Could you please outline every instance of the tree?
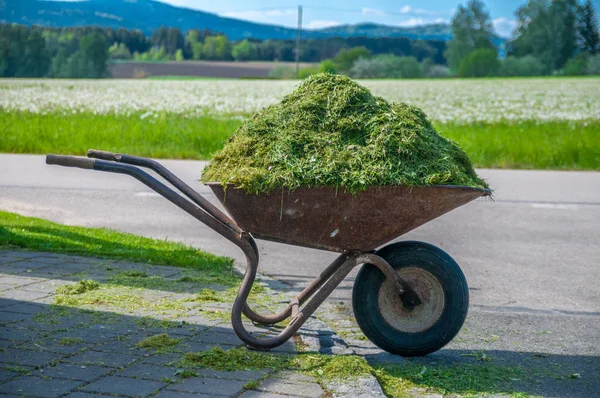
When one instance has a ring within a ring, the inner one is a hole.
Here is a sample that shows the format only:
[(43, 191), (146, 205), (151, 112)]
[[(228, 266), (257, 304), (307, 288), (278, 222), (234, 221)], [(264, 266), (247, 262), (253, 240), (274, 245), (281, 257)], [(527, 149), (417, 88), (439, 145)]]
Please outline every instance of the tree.
[(243, 40), (233, 47), (232, 54), (233, 58), (237, 61), (242, 61), (255, 60), (257, 57), (257, 50), (255, 45), (247, 40)]
[(186, 42), (185, 46), (187, 55), (187, 57), (192, 59), (197, 60), (201, 59), (202, 47), (202, 35), (199, 29), (191, 29), (187, 31), (185, 42)]
[(459, 69), (459, 77), (481, 77), (498, 76), (500, 69), (500, 63), (497, 56), (497, 52), (492, 49), (477, 49), (462, 60)]
[(202, 58), (209, 60), (226, 60), (230, 59), (231, 50), (230, 47), (230, 43), (227, 37), (223, 35), (213, 36), (206, 37), (204, 43), (202, 47)]
[(549, 2), (545, 0), (529, 0), (527, 4), (519, 8), (516, 13), (517, 19), (517, 27), (514, 38), (509, 44), (509, 52), (513, 55), (520, 57), (527, 55), (532, 55), (540, 60), (546, 67), (548, 71), (560, 69), (564, 66), (568, 59), (572, 57), (577, 48), (577, 12), (578, 8), (576, 0), (553, 0)]
[(121, 60), (131, 59), (132, 57), (131, 53), (126, 44), (122, 42), (118, 45), (116, 41), (109, 49), (109, 54), (111, 59), (123, 59)]
[(342, 71), (349, 71), (357, 60), (363, 58), (370, 58), (371, 52), (366, 47), (361, 46), (359, 47), (355, 47), (348, 49), (342, 49), (338, 52), (333, 60), (337, 66), (338, 69)]
[(36, 30), (32, 30), (29, 34), (25, 42), (24, 51), (19, 70), (18, 76), (29, 77), (43, 77), (47, 75), (50, 66), (51, 60), (46, 48), (46, 41), (40, 32)]
[(164, 44), (166, 48), (167, 53), (172, 56), (176, 54), (177, 50), (181, 49), (182, 50), (184, 49), (185, 45), (184, 37), (179, 28), (168, 28), (167, 33), (166, 40)]
[(466, 7), (459, 5), (458, 9), (452, 20), (451, 24), (453, 33), (453, 39), (448, 43), (448, 47), (446, 51), (446, 58), (451, 69), (458, 70), (462, 60), (477, 49), (494, 49), (495, 47), (491, 40), (494, 31), (490, 16), (484, 4), (481, 0), (470, 0)]
[(80, 48), (82, 68), (84, 68), (85, 72), (83, 77), (98, 78), (105, 77), (108, 67), (107, 63), (109, 55), (106, 40), (100, 33), (93, 33), (83, 37), (81, 41)]
[(580, 7), (579, 12), (578, 32), (581, 50), (593, 55), (600, 51), (600, 34), (598, 28), (598, 23), (592, 1), (588, 0)]

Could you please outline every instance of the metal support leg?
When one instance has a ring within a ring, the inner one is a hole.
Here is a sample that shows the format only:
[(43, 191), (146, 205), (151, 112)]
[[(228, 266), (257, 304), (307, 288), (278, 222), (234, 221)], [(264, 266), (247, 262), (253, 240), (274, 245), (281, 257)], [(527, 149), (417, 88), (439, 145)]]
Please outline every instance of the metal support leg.
[[(242, 314), (247, 307), (246, 301), (255, 279), (258, 267), (258, 261), (247, 253), (247, 269), (232, 310), (232, 322), (233, 328), (238, 337), (247, 345), (257, 349), (270, 349), (280, 345), (292, 337), (351, 271), (357, 265), (368, 263), (376, 265), (384, 274), (392, 276), (399, 289), (403, 292), (405, 284), (389, 264), (383, 258), (369, 253), (353, 252), (342, 254), (296, 298), (280, 314), (287, 313), (289, 308), (289, 314), (282, 319), (292, 316), (291, 321), (287, 327), (275, 337), (265, 338), (258, 338), (249, 333), (245, 328), (242, 321)], [(300, 304), (314, 294), (303, 308), (296, 310)]]

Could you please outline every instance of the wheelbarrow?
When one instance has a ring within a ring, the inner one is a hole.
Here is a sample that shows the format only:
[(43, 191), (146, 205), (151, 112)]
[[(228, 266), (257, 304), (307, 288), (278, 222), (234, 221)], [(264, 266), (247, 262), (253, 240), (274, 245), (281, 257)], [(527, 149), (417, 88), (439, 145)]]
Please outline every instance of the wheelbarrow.
[[(231, 312), (232, 325), (236, 334), (246, 345), (255, 349), (266, 350), (279, 346), (293, 336), (350, 272), (355, 266), (362, 265), (354, 283), (352, 301), (355, 318), (366, 337), (379, 347), (391, 353), (406, 356), (422, 356), (440, 349), (454, 338), (464, 323), (468, 309), (469, 294), (466, 279), (456, 262), (441, 249), (427, 243), (412, 241), (394, 243), (378, 248), (417, 227), (479, 197), (490, 195), (490, 190), (459, 186), (424, 186), (420, 187), (392, 186), (371, 187), (354, 194), (328, 187), (287, 189), (267, 194), (258, 195), (218, 183), (207, 183), (231, 217), (227, 215), (156, 161), (145, 158), (94, 150), (89, 150), (88, 158), (56, 155), (47, 155), (46, 164), (56, 165), (130, 175), (158, 193), (239, 247), (246, 255), (247, 267)], [(248, 305), (247, 300), (256, 276), (259, 262), (259, 252), (254, 238), (342, 253), (278, 314), (258, 314)], [(289, 324), (275, 337), (257, 337), (248, 332), (242, 321), (242, 314), (257, 324), (273, 325), (289, 318)], [(171, 188), (140, 168), (150, 168), (170, 184)]]

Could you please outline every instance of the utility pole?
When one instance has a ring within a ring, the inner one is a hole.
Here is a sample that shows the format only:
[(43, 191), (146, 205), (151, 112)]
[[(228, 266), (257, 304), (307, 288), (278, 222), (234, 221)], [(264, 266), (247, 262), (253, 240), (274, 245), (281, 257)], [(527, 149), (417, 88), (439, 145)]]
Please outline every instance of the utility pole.
[(302, 23), (302, 6), (298, 5), (298, 27), (296, 45), (295, 57), (296, 63), (296, 75), (298, 78), (299, 74), (300, 50), (301, 37)]

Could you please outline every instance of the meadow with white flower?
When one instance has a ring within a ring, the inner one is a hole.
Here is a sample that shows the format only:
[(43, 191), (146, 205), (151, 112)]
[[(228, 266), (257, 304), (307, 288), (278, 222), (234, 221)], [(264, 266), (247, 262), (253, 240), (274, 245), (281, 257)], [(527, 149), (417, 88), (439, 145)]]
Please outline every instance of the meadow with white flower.
[[(0, 150), (5, 152), (36, 153), (56, 152), (82, 154), (89, 146), (147, 156), (181, 158), (206, 158), (223, 144), (245, 118), (264, 107), (279, 101), (300, 83), (295, 81), (235, 80), (53, 80), (0, 79)], [(458, 142), (479, 166), (494, 167), (555, 168), (572, 169), (600, 169), (600, 78), (535, 78), (531, 79), (373, 80), (360, 82), (375, 94), (391, 101), (404, 102), (420, 107), (425, 111), (441, 133)]]

